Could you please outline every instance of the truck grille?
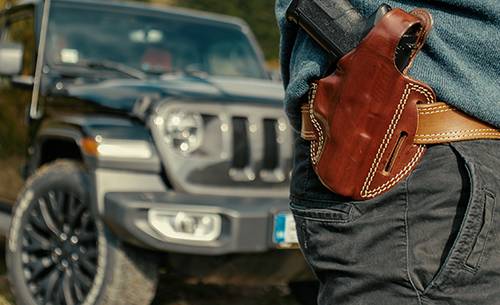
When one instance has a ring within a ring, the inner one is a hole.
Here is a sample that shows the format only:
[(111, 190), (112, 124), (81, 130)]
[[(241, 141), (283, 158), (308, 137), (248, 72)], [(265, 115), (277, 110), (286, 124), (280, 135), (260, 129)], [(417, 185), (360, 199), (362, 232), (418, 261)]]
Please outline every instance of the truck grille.
[(205, 134), (201, 148), (197, 151), (189, 155), (181, 154), (162, 141), (161, 126), (152, 126), (153, 135), (160, 151), (168, 178), (175, 188), (198, 194), (251, 195), (282, 196), (288, 192), (289, 174), (291, 169), (292, 151), (292, 134), (288, 126), (281, 107), (237, 105), (233, 104), (229, 105), (181, 103), (164, 105), (157, 112), (157, 116), (164, 117), (170, 111), (175, 111), (179, 110), (201, 114), (205, 123)]
[(280, 149), (279, 151), (278, 133), (276, 129), (279, 128), (278, 121), (275, 119), (264, 119), (264, 154), (262, 168), (266, 170), (273, 170), (279, 166), (279, 157)]
[(232, 117), (233, 135), (233, 147), (232, 168), (237, 169), (243, 169), (250, 165), (250, 148), (248, 134), (248, 120), (243, 117)]

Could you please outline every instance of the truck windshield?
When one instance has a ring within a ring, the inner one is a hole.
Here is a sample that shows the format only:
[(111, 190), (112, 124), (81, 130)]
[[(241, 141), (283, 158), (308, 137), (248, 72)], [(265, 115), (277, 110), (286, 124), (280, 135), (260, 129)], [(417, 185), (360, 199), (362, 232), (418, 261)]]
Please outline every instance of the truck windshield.
[(59, 4), (53, 8), (50, 19), (46, 53), (48, 64), (54, 66), (85, 66), (85, 63), (113, 63), (150, 74), (195, 73), (216, 76), (255, 78), (266, 78), (266, 74), (249, 39), (238, 26), (189, 17), (158, 13), (152, 14), (142, 13), (138, 10), (115, 10)]

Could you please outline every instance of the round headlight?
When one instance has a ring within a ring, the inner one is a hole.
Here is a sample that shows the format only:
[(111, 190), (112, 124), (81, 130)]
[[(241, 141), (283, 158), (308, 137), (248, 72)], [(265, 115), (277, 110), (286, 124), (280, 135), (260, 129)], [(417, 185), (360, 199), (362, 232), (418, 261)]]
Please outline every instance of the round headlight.
[(198, 149), (202, 145), (203, 131), (203, 120), (200, 114), (179, 111), (175, 111), (167, 114), (164, 121), (164, 137), (167, 144), (183, 153), (191, 153)]

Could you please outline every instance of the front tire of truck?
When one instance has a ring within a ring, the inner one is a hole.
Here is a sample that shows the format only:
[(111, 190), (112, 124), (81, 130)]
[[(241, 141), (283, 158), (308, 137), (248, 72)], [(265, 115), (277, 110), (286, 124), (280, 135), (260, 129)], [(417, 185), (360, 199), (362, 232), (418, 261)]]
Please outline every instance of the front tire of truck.
[(17, 304), (31, 305), (123, 305), (150, 304), (155, 294), (158, 274), (156, 260), (153, 254), (125, 244), (113, 235), (95, 215), (91, 207), (91, 191), (89, 175), (81, 164), (70, 161), (56, 161), (41, 168), (28, 180), (16, 203), (10, 228), (6, 259), (9, 279)]

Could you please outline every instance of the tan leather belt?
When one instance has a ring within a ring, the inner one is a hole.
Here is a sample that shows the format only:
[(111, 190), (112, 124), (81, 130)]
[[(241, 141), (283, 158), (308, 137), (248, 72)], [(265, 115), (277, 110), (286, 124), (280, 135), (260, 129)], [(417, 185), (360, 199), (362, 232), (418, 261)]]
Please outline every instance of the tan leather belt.
[[(500, 131), (492, 126), (468, 115), (453, 107), (442, 102), (427, 104), (417, 104), (418, 114), (418, 124), (416, 134), (414, 140), (414, 144), (433, 144), (467, 140), (486, 139), (500, 139)], [(309, 114), (309, 104), (304, 104), (301, 109), (302, 113), (302, 124), (301, 137), (309, 141), (316, 140), (316, 133)]]

